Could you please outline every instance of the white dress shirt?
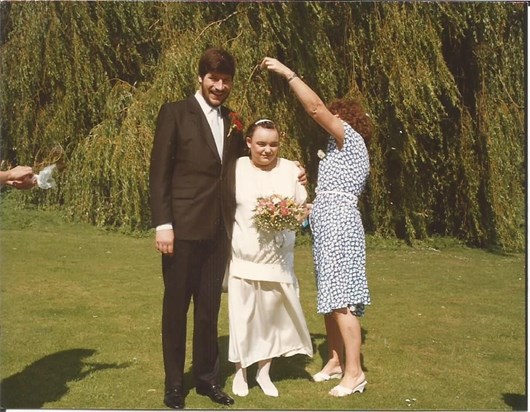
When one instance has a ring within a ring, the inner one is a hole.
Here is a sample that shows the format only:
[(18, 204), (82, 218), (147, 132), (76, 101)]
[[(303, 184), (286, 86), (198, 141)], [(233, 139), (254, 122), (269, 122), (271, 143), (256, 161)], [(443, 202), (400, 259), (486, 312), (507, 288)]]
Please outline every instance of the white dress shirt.
[(224, 138), (224, 129), (223, 120), (220, 111), (220, 107), (213, 107), (208, 104), (201, 93), (197, 91), (194, 96), (198, 102), (207, 119), (212, 131), (218, 151), (220, 158), (222, 159), (223, 148)]

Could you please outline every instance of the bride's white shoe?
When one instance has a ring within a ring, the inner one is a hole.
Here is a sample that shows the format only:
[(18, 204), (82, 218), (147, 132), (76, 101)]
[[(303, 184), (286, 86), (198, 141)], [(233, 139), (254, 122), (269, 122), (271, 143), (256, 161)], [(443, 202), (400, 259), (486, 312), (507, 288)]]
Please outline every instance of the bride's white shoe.
[(336, 373), (329, 375), (325, 373), (321, 372), (319, 372), (312, 376), (313, 381), (317, 382), (321, 382), (328, 381), (331, 379), (341, 379), (343, 375), (342, 373)]
[(367, 383), (367, 381), (365, 380), (352, 389), (344, 387), (340, 385), (338, 385), (333, 388), (329, 391), (329, 394), (336, 397), (342, 397), (350, 395), (356, 392), (358, 392), (362, 393), (364, 390)]
[(259, 376), (259, 372), (256, 376), (256, 381), (261, 388), (265, 395), (272, 397), (278, 397), (279, 393), (277, 389), (270, 379), (268, 375), (264, 377), (263, 376)]
[(232, 392), (239, 397), (243, 397), (247, 396), (249, 392), (248, 387), (246, 375), (246, 368), (241, 368), (239, 365), (233, 380), (232, 388)]
[(233, 388), (232, 391), (234, 394), (235, 395), (241, 397), (246, 397), (249, 393), (248, 387), (247, 389), (237, 389)]

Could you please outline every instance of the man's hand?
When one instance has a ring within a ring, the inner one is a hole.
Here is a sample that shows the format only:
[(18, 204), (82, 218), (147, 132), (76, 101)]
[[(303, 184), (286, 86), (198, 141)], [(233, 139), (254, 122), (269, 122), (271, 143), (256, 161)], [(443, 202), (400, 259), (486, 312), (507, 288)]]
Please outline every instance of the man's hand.
[(156, 249), (163, 254), (173, 255), (174, 247), (174, 234), (172, 229), (166, 229), (162, 230), (156, 231)]
[(299, 169), (300, 172), (298, 176), (298, 180), (302, 185), (306, 186), (308, 182), (307, 175), (305, 170), (304, 167), (302, 167), (299, 161), (294, 161), (294, 162)]

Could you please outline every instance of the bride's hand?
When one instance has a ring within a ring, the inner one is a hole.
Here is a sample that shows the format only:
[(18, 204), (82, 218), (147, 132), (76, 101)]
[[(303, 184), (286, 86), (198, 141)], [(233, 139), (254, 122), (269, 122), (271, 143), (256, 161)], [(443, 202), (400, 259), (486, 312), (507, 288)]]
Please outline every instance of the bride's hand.
[(261, 64), (261, 68), (274, 72), (288, 79), (293, 76), (294, 72), (286, 66), (274, 58), (269, 57), (265, 57)]

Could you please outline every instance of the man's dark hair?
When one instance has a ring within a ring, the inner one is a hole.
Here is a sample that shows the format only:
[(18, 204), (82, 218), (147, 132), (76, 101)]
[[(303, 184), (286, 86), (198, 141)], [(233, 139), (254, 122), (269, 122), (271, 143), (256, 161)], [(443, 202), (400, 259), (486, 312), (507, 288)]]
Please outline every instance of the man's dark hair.
[(204, 52), (199, 61), (198, 71), (201, 78), (202, 78), (208, 73), (215, 72), (230, 75), (234, 77), (236, 69), (236, 65), (234, 57), (231, 54), (224, 50), (219, 48), (209, 48)]

